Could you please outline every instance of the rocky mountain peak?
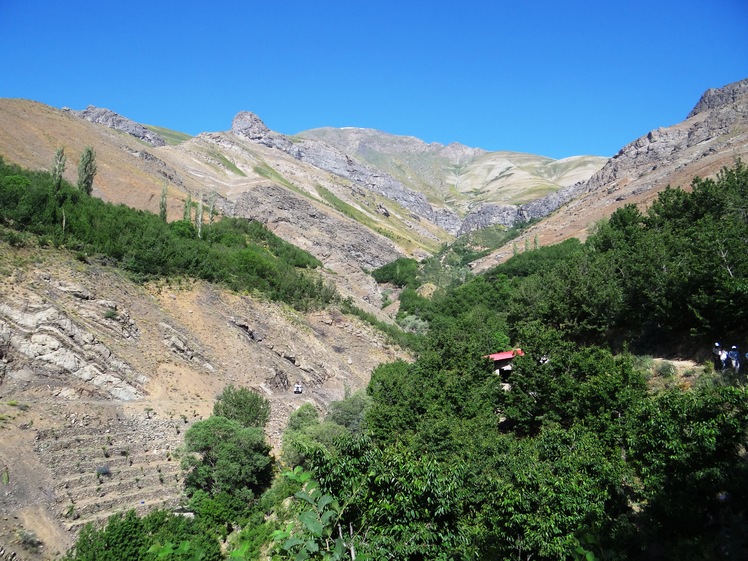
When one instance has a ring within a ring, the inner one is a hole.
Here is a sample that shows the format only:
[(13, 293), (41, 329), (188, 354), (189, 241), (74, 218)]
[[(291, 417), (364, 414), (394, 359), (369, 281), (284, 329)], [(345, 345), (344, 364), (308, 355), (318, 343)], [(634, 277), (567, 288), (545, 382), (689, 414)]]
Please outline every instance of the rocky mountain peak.
[(155, 147), (165, 146), (167, 144), (161, 136), (142, 125), (105, 108), (100, 108), (90, 105), (85, 110), (79, 111), (67, 110), (75, 115), (88, 121), (94, 123), (101, 124), (108, 127), (131, 135)]
[(243, 136), (251, 140), (258, 141), (264, 139), (271, 131), (257, 115), (248, 111), (242, 111), (235, 116), (232, 123), (231, 132), (238, 135)]
[(707, 90), (702, 96), (692, 111), (688, 114), (687, 118), (690, 118), (708, 110), (737, 103), (740, 99), (748, 94), (748, 79), (743, 80), (730, 84), (722, 88), (712, 88)]

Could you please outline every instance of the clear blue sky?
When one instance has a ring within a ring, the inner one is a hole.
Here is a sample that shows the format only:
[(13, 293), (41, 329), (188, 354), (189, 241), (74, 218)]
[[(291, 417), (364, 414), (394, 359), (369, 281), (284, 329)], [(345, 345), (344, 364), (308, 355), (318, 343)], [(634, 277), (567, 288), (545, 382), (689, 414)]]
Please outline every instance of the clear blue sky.
[(455, 142), (491, 150), (514, 150), (558, 158), (581, 154), (611, 156), (622, 146), (655, 128), (681, 122), (705, 90), (748, 78), (748, 0), (509, 1), (325, 0), (102, 1), (0, 0), (0, 97), (28, 98), (54, 106), (82, 109), (90, 104), (111, 109), (136, 121), (191, 133), (228, 130), (237, 111), (254, 111), (272, 129), (288, 135), (315, 127), (367, 127), (445, 144)]

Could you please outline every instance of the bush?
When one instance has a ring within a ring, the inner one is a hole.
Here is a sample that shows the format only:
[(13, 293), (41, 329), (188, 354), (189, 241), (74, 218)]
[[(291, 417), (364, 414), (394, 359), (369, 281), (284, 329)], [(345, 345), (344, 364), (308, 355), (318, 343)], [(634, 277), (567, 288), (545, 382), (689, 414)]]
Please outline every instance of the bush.
[(417, 288), (419, 284), (417, 277), (419, 268), (417, 260), (409, 258), (400, 258), (373, 271), (372, 275), (378, 283), (386, 283), (388, 282), (400, 287), (406, 287)]
[(270, 415), (270, 402), (262, 396), (246, 388), (234, 386), (230, 384), (224, 388), (214, 405), (213, 415), (227, 418), (238, 422), (245, 427), (256, 427), (263, 428), (267, 425)]
[(28, 550), (35, 552), (39, 550), (43, 543), (33, 531), (27, 530), (22, 528), (17, 531), (17, 535), (21, 543), (22, 547)]

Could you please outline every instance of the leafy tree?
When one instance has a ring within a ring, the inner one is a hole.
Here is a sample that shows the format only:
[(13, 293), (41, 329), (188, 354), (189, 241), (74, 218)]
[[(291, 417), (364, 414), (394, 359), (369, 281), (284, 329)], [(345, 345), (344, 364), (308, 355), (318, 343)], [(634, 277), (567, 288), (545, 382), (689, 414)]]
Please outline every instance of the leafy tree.
[(308, 427), (319, 423), (319, 414), (316, 408), (310, 403), (305, 403), (290, 415), (287, 430), (297, 431), (306, 429)]
[(620, 453), (611, 454), (595, 433), (582, 426), (576, 426), (569, 430), (547, 424), (536, 438), (518, 438), (508, 435), (500, 441), (489, 461), (493, 463), (481, 477), (473, 480), (469, 511), (477, 512), (473, 523), (476, 530), (474, 541), (482, 559), (565, 559), (581, 549), (584, 558), (616, 559), (616, 550), (627, 552), (621, 559), (631, 559), (628, 550), (635, 529), (629, 517), (631, 501), (637, 498), (636, 489), (631, 487), (634, 473), (625, 463)]
[(84, 526), (74, 547), (65, 557), (66, 561), (140, 561), (147, 544), (146, 537), (143, 532), (142, 521), (132, 509), (124, 515), (116, 515), (110, 518), (105, 529), (99, 533), (92, 524)]
[(94, 178), (97, 172), (96, 158), (94, 149), (91, 147), (85, 147), (81, 155), (78, 166), (78, 180), (77, 185), (79, 190), (91, 196)]
[(256, 427), (263, 428), (267, 425), (270, 415), (270, 403), (266, 398), (247, 388), (234, 386), (234, 384), (227, 385), (218, 397), (213, 409), (213, 416), (221, 416), (239, 423), (245, 427)]
[(155, 552), (161, 548), (153, 546), (164, 541), (188, 541), (192, 544), (189, 552), (185, 549), (171, 551), (174, 561), (218, 561), (223, 558), (218, 541), (212, 531), (199, 519), (191, 519), (161, 510), (156, 510), (141, 518), (131, 509), (128, 513), (111, 516), (103, 528), (95, 528), (91, 523), (83, 527), (74, 546), (62, 557), (66, 561), (120, 561), (124, 560), (141, 561), (155, 561), (162, 557)]
[(372, 401), (370, 397), (366, 394), (365, 390), (359, 390), (349, 397), (341, 401), (337, 401), (330, 404), (329, 412), (326, 419), (344, 427), (352, 434), (357, 435), (363, 433), (363, 422), (366, 412)]
[(263, 430), (256, 427), (244, 427), (238, 422), (219, 416), (212, 416), (206, 420), (194, 423), (185, 434), (185, 449), (187, 453), (183, 461), (183, 467), (189, 471), (184, 482), (189, 496), (201, 489), (214, 498), (222, 493), (229, 493), (240, 497), (248, 503), (269, 486), (273, 475), (273, 465), (269, 447), (265, 441)]
[(338, 561), (349, 559), (362, 561), (370, 558), (356, 550), (357, 536), (353, 535), (352, 527), (348, 536), (344, 536), (340, 522), (345, 508), (329, 494), (323, 493), (317, 482), (311, 479), (311, 473), (298, 467), (282, 475), (304, 486), (294, 496), (301, 506), (296, 525), (292, 522), (283, 530), (278, 530), (273, 533), (273, 539), (276, 543), (275, 549), (280, 559), (292, 559), (296, 561), (311, 560)]
[[(559, 341), (559, 333), (535, 333), (537, 339), (524, 345), (525, 356), (516, 358), (508, 380), (512, 390), (503, 394), (501, 408), (505, 417), (505, 424), (518, 434), (537, 434), (544, 425), (552, 423), (568, 428), (580, 422), (598, 431), (598, 438), (616, 447), (622, 437), (620, 420), (636, 404), (644, 398), (646, 388), (641, 373), (635, 369), (628, 355), (615, 356), (606, 350), (597, 347), (579, 348)], [(549, 345), (543, 343), (554, 338), (558, 343)]]
[(409, 258), (399, 258), (371, 272), (376, 282), (383, 283), (389, 282), (397, 286), (402, 287), (419, 288), (418, 276), (419, 266), (416, 260)]
[[(721, 532), (724, 527), (740, 527), (748, 522), (746, 510), (748, 471), (743, 455), (748, 439), (748, 393), (744, 387), (707, 388), (691, 391), (669, 390), (641, 404), (633, 421), (630, 436), (630, 455), (642, 478), (646, 499), (642, 513), (643, 523), (649, 541), (668, 541), (673, 551), (667, 559), (685, 558), (689, 549), (711, 550), (710, 556), (714, 555), (729, 542)], [(748, 542), (741, 545), (745, 553)]]
[(330, 495), (345, 507), (340, 510), (340, 526), (349, 530), (346, 534), (358, 538), (356, 551), (364, 551), (374, 559), (392, 557), (398, 559), (468, 559), (472, 551), (468, 538), (470, 532), (464, 509), (464, 484), (468, 467), (456, 461), (449, 465), (441, 464), (428, 455), (418, 456), (411, 451), (397, 446), (383, 449), (373, 446), (371, 440), (365, 439), (350, 439), (343, 444), (339, 454), (333, 455), (317, 454), (314, 469), (318, 476), (321, 491)]
[(306, 403), (291, 414), (288, 425), (283, 437), (282, 457), (285, 464), (293, 467), (297, 466), (308, 467), (311, 456), (321, 451), (331, 451), (336, 450), (336, 443), (339, 438), (350, 435), (349, 429), (339, 424), (328, 420), (320, 423), (319, 414), (312, 404)]

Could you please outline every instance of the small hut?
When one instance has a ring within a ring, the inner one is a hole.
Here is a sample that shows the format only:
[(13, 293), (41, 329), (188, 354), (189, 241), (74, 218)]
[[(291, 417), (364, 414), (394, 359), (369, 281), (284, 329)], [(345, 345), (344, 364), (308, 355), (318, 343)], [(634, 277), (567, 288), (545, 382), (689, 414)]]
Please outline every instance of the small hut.
[(502, 376), (502, 378), (512, 370), (512, 365), (513, 359), (517, 356), (524, 356), (524, 352), (519, 348), (511, 350), (487, 355), (484, 357), (493, 360), (495, 373)]

